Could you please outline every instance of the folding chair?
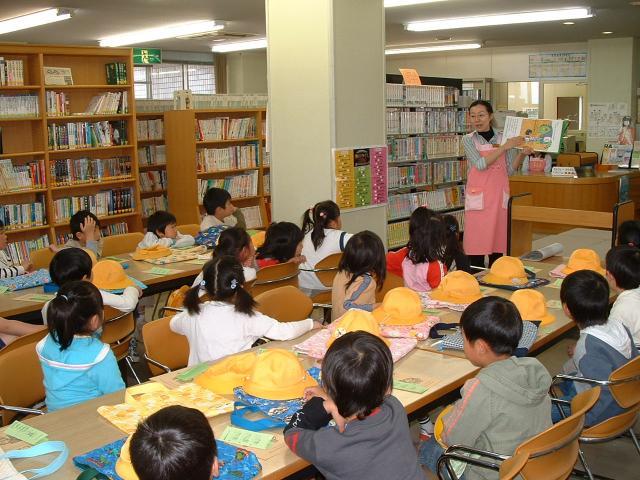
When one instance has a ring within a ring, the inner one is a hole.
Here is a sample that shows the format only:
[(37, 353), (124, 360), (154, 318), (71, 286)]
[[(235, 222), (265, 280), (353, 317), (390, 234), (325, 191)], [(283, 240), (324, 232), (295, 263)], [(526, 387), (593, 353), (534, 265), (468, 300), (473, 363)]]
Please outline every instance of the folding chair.
[(269, 290), (288, 285), (298, 288), (298, 276), (299, 274), (298, 265), (288, 262), (262, 268), (257, 272), (256, 279), (250, 288), (245, 285), (245, 287), (254, 297)]
[(184, 225), (179, 225), (178, 224), (177, 229), (181, 234), (185, 235), (189, 235), (194, 237), (198, 234), (200, 230), (200, 226), (197, 224), (182, 224)]
[(387, 292), (392, 289), (399, 287), (405, 287), (403, 278), (387, 271), (385, 280), (381, 289), (376, 292), (376, 302), (382, 302)]
[(342, 252), (330, 255), (319, 261), (313, 269), (300, 269), (303, 271), (313, 272), (321, 283), (330, 290), (319, 293), (311, 297), (314, 307), (321, 307), (326, 310), (330, 310), (332, 307), (332, 293), (331, 291), (334, 279), (338, 271), (338, 266), (342, 257)]
[(51, 261), (55, 253), (47, 247), (47, 248), (38, 249), (30, 252), (30, 260), (33, 265), (35, 269), (41, 269), (43, 268), (48, 269)]
[(258, 303), (257, 310), (262, 313), (271, 317), (281, 322), (287, 322), (303, 320), (309, 318), (314, 306), (310, 298), (295, 287), (289, 285), (266, 291), (255, 297), (255, 301)]
[(133, 232), (124, 234), (107, 236), (103, 238), (102, 257), (117, 255), (132, 252), (136, 250), (137, 246), (142, 240), (144, 236), (141, 232)]
[(131, 358), (129, 354), (130, 345), (136, 328), (134, 312), (124, 313), (111, 307), (106, 306), (104, 310), (103, 332), (101, 338), (103, 342), (109, 344), (118, 362), (124, 361), (138, 384), (142, 383), (133, 367)]
[(187, 338), (170, 330), (169, 325), (172, 317), (165, 317), (146, 323), (142, 328), (142, 335), (146, 350), (144, 356), (152, 375), (155, 376), (185, 367), (188, 363), (189, 351), (189, 346)]

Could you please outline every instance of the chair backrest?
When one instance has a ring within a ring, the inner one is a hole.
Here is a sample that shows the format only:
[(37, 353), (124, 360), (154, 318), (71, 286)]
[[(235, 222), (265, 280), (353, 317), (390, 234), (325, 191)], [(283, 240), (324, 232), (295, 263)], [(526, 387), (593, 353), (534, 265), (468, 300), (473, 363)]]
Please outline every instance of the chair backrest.
[(177, 229), (181, 234), (185, 235), (189, 235), (195, 237), (200, 231), (200, 226), (197, 224), (182, 224), (184, 225), (179, 225), (178, 224)]
[[(572, 414), (567, 418), (555, 424), (546, 430), (518, 446), (513, 456), (524, 455), (528, 457), (527, 461), (519, 472), (524, 480), (530, 480), (543, 478), (547, 480), (559, 480), (568, 478), (578, 458), (579, 444), (579, 436), (583, 429), (585, 413), (595, 404), (600, 394), (600, 388), (598, 387), (579, 393), (572, 401)], [(509, 468), (508, 464), (505, 469)]]
[(342, 251), (328, 256), (323, 259), (316, 264), (313, 270), (321, 283), (326, 287), (331, 288), (333, 285), (333, 281), (338, 271), (338, 266), (342, 257)]
[(255, 282), (249, 291), (254, 297), (266, 291), (276, 288), (288, 285), (298, 287), (298, 277), (299, 273), (298, 266), (292, 262), (288, 262), (266, 267), (258, 270)]
[(618, 404), (624, 408), (629, 408), (640, 403), (640, 356), (638, 356), (616, 370), (610, 374), (609, 379), (612, 383), (609, 387), (612, 395)]
[(403, 278), (387, 271), (385, 280), (381, 289), (376, 292), (376, 302), (382, 302), (387, 292), (392, 289), (399, 287), (404, 287), (404, 282)]
[(118, 362), (127, 355), (130, 341), (135, 331), (135, 320), (133, 312), (125, 313), (107, 306), (104, 310), (103, 332), (101, 338), (103, 342), (109, 344)]
[[(166, 366), (171, 370), (175, 370), (186, 366), (188, 362), (189, 352), (189, 344), (187, 338), (170, 330), (169, 325), (171, 317), (164, 317), (144, 324), (142, 328), (142, 335), (146, 351), (146, 356), (151, 359)], [(165, 373), (164, 370), (148, 361), (148, 366), (153, 376), (159, 375)]]
[(257, 309), (260, 312), (282, 322), (298, 321), (308, 318), (313, 308), (313, 304), (310, 298), (295, 287), (289, 285), (269, 290), (258, 295), (254, 298), (258, 304)]
[(51, 261), (55, 253), (48, 248), (44, 248), (31, 251), (29, 256), (30, 260), (33, 265), (35, 269), (48, 269)]
[(103, 238), (102, 256), (103, 257), (128, 253), (135, 251), (137, 246), (142, 240), (144, 236), (141, 232), (133, 232), (124, 234), (107, 236)]
[[(36, 349), (36, 345), (48, 332), (45, 328), (43, 330), (21, 337), (0, 351), (0, 404), (19, 407), (31, 407), (45, 398), (45, 393), (43, 381), (43, 375)], [(3, 425), (7, 425), (15, 416), (15, 412), (0, 409), (0, 419)]]

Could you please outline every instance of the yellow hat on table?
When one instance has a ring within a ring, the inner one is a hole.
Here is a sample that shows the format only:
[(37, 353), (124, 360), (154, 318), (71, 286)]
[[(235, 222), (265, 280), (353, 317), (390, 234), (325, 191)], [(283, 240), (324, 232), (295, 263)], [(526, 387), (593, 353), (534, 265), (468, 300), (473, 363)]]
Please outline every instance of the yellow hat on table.
[(268, 349), (258, 354), (251, 373), (245, 382), (244, 387), (245, 392), (256, 397), (272, 400), (289, 400), (303, 397), (304, 391), (307, 387), (317, 386), (317, 382), (308, 373), (302, 365), (296, 355), (290, 351), (281, 349)]
[(245, 382), (251, 371), (256, 361), (257, 357), (255, 351), (237, 355), (229, 356), (216, 363), (194, 379), (195, 383), (217, 394), (232, 394), (235, 387), (242, 386)]
[(135, 252), (130, 255), (135, 260), (146, 260), (162, 258), (171, 255), (171, 249), (167, 247), (159, 245), (156, 245), (143, 249), (137, 248)]
[(126, 274), (121, 264), (114, 260), (105, 259), (98, 262), (94, 265), (92, 271), (93, 275), (92, 282), (97, 288), (104, 290), (110, 290), (123, 289), (130, 286), (135, 286), (135, 284)]
[(499, 285), (523, 285), (528, 282), (528, 278), (522, 262), (519, 258), (508, 256), (504, 256), (497, 259), (490, 268), (490, 272), (483, 277), (482, 280), (488, 283)]
[(561, 272), (567, 275), (580, 270), (592, 270), (605, 276), (605, 271), (601, 266), (601, 260), (598, 254), (593, 249), (576, 249), (572, 253), (566, 266)]
[(391, 290), (386, 293), (381, 306), (377, 308), (373, 311), (373, 315), (378, 323), (386, 325), (413, 325), (423, 322), (426, 316), (422, 311), (422, 304), (419, 295), (414, 291), (405, 287), (398, 287)]
[(123, 480), (138, 480), (139, 478), (135, 471), (131, 462), (130, 451), (130, 447), (131, 435), (123, 445), (122, 450), (121, 448), (120, 456), (116, 462), (115, 471), (119, 477)]
[(439, 301), (456, 304), (467, 304), (472, 303), (482, 297), (480, 286), (476, 278), (468, 273), (460, 270), (456, 270), (446, 274), (437, 288), (429, 293), (430, 298)]
[(367, 311), (358, 309), (350, 309), (334, 323), (334, 328), (327, 343), (328, 348), (338, 338), (350, 332), (360, 331), (364, 331), (380, 338), (386, 343), (390, 343), (381, 336), (380, 327), (373, 314)]
[(548, 312), (544, 295), (539, 291), (531, 289), (523, 289), (516, 291), (511, 295), (510, 299), (516, 306), (523, 320), (534, 321), (541, 321), (541, 325), (552, 323), (556, 320), (555, 316)]

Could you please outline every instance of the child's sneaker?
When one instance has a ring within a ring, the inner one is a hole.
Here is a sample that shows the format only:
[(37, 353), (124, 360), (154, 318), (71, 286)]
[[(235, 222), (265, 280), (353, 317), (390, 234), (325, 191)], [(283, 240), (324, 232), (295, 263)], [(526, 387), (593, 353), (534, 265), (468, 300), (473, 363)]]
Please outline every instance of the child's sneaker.
[(421, 442), (426, 441), (430, 439), (434, 432), (434, 426), (429, 416), (419, 420), (420, 427), (420, 431), (419, 438)]

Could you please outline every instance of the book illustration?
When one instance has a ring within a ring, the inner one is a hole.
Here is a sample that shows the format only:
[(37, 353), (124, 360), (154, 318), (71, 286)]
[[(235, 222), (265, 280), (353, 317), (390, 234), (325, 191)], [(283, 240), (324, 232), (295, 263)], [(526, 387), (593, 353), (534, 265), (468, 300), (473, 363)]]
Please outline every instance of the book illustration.
[(507, 116), (505, 122), (502, 141), (502, 145), (510, 138), (520, 136), (524, 137), (525, 142), (520, 148), (528, 147), (536, 151), (558, 153), (561, 141), (563, 125), (563, 120), (537, 119), (532, 119), (519, 117)]
[(617, 138), (617, 143), (621, 145), (633, 145), (635, 138), (635, 131), (630, 116), (624, 116), (622, 121), (622, 125)]
[(601, 157), (601, 164), (606, 165), (617, 165), (625, 167), (629, 167), (631, 162), (632, 154), (634, 148), (633, 144), (619, 144), (605, 143)]
[(51, 67), (43, 66), (44, 73), (45, 85), (74, 85), (73, 80), (72, 73), (70, 68), (62, 67)]

